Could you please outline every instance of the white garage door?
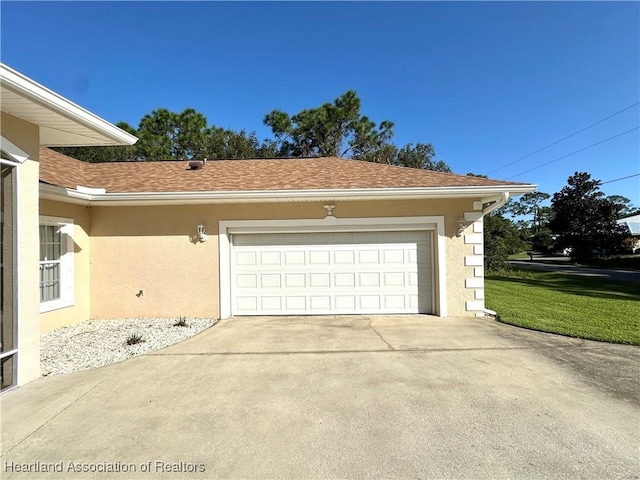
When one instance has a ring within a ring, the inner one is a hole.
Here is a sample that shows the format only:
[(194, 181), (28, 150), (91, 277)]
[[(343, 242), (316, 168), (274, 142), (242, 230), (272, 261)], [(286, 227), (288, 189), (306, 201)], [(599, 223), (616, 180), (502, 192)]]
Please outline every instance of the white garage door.
[(404, 232), (303, 233), (299, 234), (237, 234), (232, 237), (231, 274), (232, 314), (239, 315), (336, 314), (433, 313), (432, 231)]

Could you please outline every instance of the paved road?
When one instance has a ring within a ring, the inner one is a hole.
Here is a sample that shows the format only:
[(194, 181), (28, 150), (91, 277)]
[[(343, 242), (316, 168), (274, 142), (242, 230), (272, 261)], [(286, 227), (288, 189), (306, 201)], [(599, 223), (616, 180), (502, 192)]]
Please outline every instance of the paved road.
[[(38, 380), (0, 397), (2, 410), (2, 478), (146, 478), (319, 478), (454, 478), (458, 479), (549, 478), (639, 478), (640, 390), (638, 379), (640, 348), (592, 342), (524, 330), (487, 319), (442, 319), (426, 316), (238, 318), (227, 320), (187, 341), (158, 352), (94, 370)], [(44, 464), (63, 469), (62, 473), (32, 472)], [(116, 469), (126, 473), (77, 472), (68, 469)], [(15, 471), (24, 467), (33, 469), (29, 474)]]
[(525, 260), (515, 260), (508, 262), (513, 266), (530, 269), (546, 271), (560, 272), (573, 275), (596, 277), (638, 283), (640, 283), (640, 272), (616, 269), (593, 268), (583, 267), (578, 267), (570, 264), (558, 263), (547, 263), (542, 259), (534, 259), (533, 261)]

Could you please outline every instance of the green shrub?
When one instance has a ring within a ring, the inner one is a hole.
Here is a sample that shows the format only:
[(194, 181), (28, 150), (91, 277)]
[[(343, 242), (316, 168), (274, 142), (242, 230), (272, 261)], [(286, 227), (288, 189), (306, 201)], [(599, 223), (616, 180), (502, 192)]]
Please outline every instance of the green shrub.
[(127, 345), (131, 346), (140, 343), (145, 342), (145, 341), (139, 333), (134, 333), (130, 335), (129, 336), (126, 341)]
[(188, 325), (186, 321), (186, 317), (182, 316), (181, 316), (178, 321), (177, 320), (175, 324), (174, 322), (174, 326), (179, 327), (187, 327)]

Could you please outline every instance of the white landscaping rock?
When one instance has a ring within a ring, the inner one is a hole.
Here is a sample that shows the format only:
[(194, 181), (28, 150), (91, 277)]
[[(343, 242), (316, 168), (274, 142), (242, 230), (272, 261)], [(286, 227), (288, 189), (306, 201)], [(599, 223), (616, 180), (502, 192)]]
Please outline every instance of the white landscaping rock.
[[(83, 322), (54, 330), (41, 337), (41, 374), (46, 376), (63, 374), (102, 366), (154, 351), (182, 341), (214, 325), (218, 320), (208, 319), (186, 318), (187, 327), (174, 326), (179, 318), (138, 318), (132, 319), (97, 320)], [(127, 339), (133, 334), (140, 334), (144, 342), (133, 345), (127, 345)]]

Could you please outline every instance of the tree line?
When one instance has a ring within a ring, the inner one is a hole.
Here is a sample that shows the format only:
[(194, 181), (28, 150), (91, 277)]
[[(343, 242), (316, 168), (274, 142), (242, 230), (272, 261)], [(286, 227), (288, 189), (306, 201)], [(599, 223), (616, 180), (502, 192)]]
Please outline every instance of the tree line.
[[(431, 143), (410, 143), (400, 147), (393, 143), (394, 123), (385, 119), (377, 124), (361, 113), (361, 101), (354, 90), (349, 90), (333, 101), (292, 114), (276, 109), (264, 115), (263, 123), (271, 129), (272, 138), (259, 140), (255, 132), (237, 131), (209, 124), (205, 116), (190, 107), (178, 113), (159, 108), (143, 116), (136, 129), (124, 121), (116, 125), (140, 139), (134, 146), (55, 148), (60, 152), (87, 162), (142, 161), (207, 159), (232, 159), (334, 156), (407, 167), (446, 172), (452, 171), (444, 161), (436, 159), (436, 151)], [(485, 266), (489, 269), (508, 267), (507, 256), (528, 249), (543, 253), (566, 251), (575, 259), (587, 258), (603, 252), (619, 252), (625, 250), (626, 232), (615, 220), (640, 212), (627, 198), (619, 196), (606, 197), (599, 189), (601, 182), (593, 179), (585, 172), (575, 172), (563, 189), (552, 196), (543, 192), (532, 192), (508, 203), (485, 217)], [(551, 198), (550, 206), (543, 204)]]
[[(490, 270), (497, 270), (508, 267), (508, 256), (528, 250), (544, 254), (559, 252), (569, 255), (573, 260), (578, 261), (598, 256), (629, 252), (631, 245), (630, 233), (616, 220), (639, 214), (640, 209), (633, 206), (630, 199), (617, 195), (606, 196), (600, 191), (601, 181), (594, 179), (587, 172), (576, 172), (567, 179), (567, 185), (552, 195), (542, 192), (531, 192), (509, 202), (486, 216), (484, 221), (485, 243), (485, 267)], [(550, 205), (542, 204), (550, 199)]]
[(335, 156), (408, 167), (450, 172), (449, 166), (444, 162), (436, 159), (436, 151), (431, 143), (410, 143), (400, 147), (393, 143), (394, 123), (385, 119), (377, 124), (361, 113), (361, 101), (354, 90), (349, 90), (331, 102), (325, 103), (315, 108), (305, 109), (292, 115), (281, 110), (273, 110), (264, 116), (263, 123), (271, 129), (273, 137), (259, 141), (255, 132), (237, 131), (208, 124), (206, 117), (192, 108), (188, 108), (179, 113), (159, 108), (143, 116), (136, 128), (125, 122), (117, 122), (117, 126), (140, 139), (132, 146), (90, 147), (69, 147), (55, 148), (60, 152), (87, 162), (178, 160), (203, 159), (231, 159)]

